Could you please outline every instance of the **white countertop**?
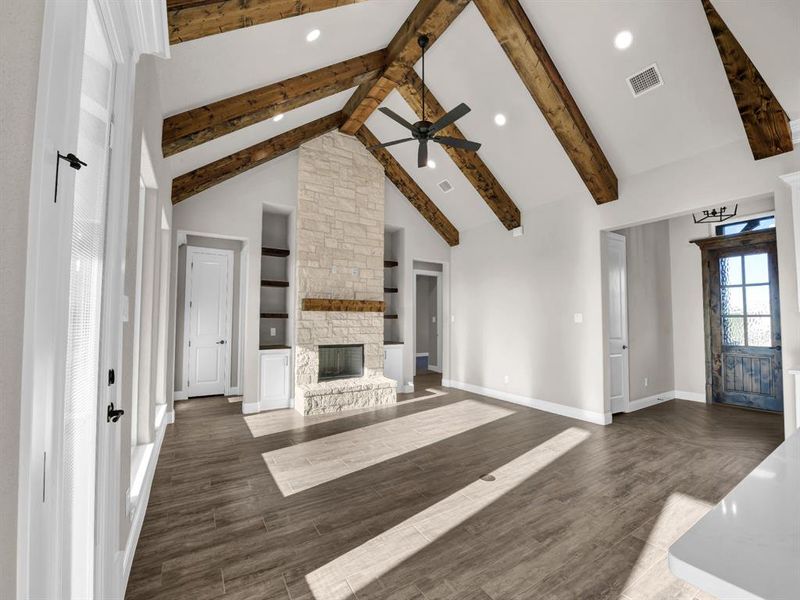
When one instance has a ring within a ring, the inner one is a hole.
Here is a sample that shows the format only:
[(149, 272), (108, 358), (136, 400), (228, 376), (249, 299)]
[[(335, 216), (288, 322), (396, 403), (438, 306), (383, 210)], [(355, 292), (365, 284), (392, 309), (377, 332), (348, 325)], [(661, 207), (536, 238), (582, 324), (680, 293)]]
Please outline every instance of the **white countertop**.
[(797, 600), (800, 596), (800, 430), (785, 441), (718, 504), (672, 546), (669, 552), (669, 567), (676, 576), (724, 600), (761, 598), (771, 600)]

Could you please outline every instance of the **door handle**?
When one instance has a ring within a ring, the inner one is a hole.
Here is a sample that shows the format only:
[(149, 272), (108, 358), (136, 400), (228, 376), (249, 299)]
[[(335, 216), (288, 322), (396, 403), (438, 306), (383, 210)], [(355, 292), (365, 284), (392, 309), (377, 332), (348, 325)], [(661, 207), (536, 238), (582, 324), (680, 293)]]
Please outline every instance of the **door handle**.
[(107, 422), (111, 422), (116, 423), (124, 413), (124, 409), (115, 409), (114, 404), (110, 403), (107, 408)]
[(215, 343), (221, 345), (222, 345), (226, 343), (227, 342), (223, 339), (224, 340), (219, 340), (219, 341)]
[(622, 345), (622, 349), (624, 350), (628, 349), (628, 346), (626, 345)]
[(782, 350), (782, 346), (780, 345), (775, 345), (777, 346), (773, 346), (772, 349), (778, 350)]

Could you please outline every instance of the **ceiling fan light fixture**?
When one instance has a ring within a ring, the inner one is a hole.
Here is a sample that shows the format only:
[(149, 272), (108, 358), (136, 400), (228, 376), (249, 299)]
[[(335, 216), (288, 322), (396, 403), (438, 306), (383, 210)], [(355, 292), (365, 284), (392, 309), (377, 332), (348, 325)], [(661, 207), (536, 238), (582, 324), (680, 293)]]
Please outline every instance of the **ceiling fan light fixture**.
[(501, 113), (499, 113), (494, 116), (494, 121), (497, 126), (503, 126), (506, 124), (507, 120), (505, 115)]
[(631, 32), (627, 30), (623, 30), (616, 34), (614, 40), (614, 44), (616, 48), (620, 50), (624, 50), (628, 48), (632, 43), (633, 37)]
[(321, 33), (319, 29), (314, 29), (307, 33), (306, 37), (306, 41), (310, 43), (315, 41), (319, 38)]
[(436, 167), (436, 163), (433, 159), (429, 159), (427, 162), (427, 167), (431, 169), (435, 169)]

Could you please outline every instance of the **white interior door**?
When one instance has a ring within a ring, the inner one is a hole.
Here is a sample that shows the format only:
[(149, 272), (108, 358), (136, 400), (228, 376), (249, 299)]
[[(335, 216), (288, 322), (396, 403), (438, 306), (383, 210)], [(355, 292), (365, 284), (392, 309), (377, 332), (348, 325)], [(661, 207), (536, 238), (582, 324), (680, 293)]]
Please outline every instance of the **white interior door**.
[(624, 412), (628, 409), (629, 399), (628, 330), (626, 258), (626, 241), (624, 236), (608, 232), (607, 236), (608, 330), (608, 338), (607, 349), (609, 357), (610, 400), (612, 413)]
[(228, 387), (230, 334), (231, 324), (233, 251), (227, 250), (187, 247), (187, 259), (189, 315), (188, 322), (188, 357), (189, 361), (188, 396), (224, 395)]

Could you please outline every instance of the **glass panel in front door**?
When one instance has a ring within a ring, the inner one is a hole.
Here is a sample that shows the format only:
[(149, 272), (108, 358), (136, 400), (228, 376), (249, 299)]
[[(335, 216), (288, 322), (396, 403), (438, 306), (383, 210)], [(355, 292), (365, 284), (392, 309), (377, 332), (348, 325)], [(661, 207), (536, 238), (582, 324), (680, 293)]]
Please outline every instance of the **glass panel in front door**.
[(768, 347), (772, 344), (770, 292), (770, 282), (767, 253), (724, 256), (720, 260), (720, 292), (722, 328), (722, 345), (729, 346)]

